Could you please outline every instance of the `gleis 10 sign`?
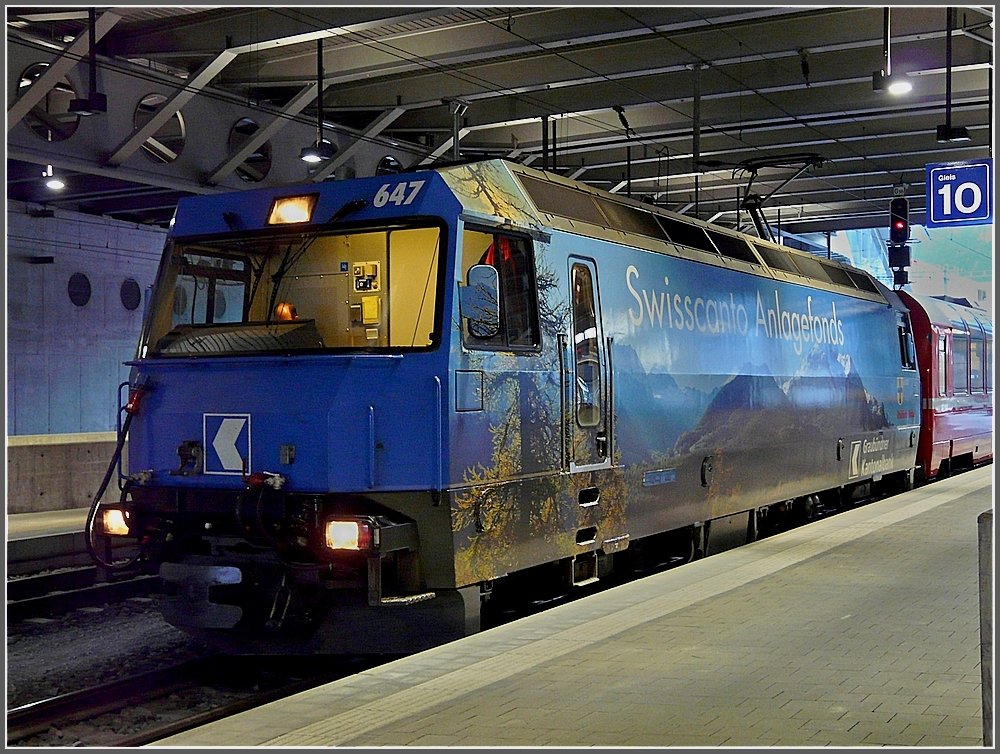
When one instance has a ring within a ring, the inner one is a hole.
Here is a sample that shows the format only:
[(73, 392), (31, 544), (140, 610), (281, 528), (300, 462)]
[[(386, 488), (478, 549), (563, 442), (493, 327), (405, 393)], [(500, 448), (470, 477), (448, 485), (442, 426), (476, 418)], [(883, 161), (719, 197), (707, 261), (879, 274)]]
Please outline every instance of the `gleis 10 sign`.
[(926, 165), (926, 203), (927, 209), (925, 226), (930, 227), (945, 227), (988, 224), (993, 222), (992, 158), (961, 162), (930, 164)]

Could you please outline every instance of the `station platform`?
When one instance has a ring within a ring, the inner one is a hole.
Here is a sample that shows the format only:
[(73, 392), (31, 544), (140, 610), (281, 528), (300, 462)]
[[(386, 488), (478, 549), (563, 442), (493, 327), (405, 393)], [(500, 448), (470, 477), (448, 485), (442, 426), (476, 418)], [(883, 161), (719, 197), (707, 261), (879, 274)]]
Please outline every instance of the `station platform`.
[(991, 465), (539, 613), (157, 742), (158, 747), (590, 746), (983, 746), (983, 724), (980, 658), (977, 516), (993, 507)]
[(73, 534), (82, 532), (85, 526), (89, 508), (76, 508), (70, 509), (27, 513), (7, 514), (6, 519), (7, 530), (6, 537), (8, 542), (42, 536), (54, 536), (62, 534)]
[(36, 573), (52, 568), (72, 566), (87, 566), (93, 564), (87, 552), (84, 531), (89, 508), (74, 508), (55, 510), (6, 514), (5, 521), (7, 577)]

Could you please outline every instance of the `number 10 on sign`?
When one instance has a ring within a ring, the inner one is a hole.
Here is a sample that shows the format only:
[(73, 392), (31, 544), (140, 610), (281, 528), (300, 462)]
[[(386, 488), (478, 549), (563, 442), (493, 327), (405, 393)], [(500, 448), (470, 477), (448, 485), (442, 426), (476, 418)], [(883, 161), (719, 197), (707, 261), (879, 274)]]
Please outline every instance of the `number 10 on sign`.
[(926, 227), (943, 227), (961, 225), (987, 224), (992, 222), (992, 159), (978, 161), (926, 165), (926, 200), (927, 208)]

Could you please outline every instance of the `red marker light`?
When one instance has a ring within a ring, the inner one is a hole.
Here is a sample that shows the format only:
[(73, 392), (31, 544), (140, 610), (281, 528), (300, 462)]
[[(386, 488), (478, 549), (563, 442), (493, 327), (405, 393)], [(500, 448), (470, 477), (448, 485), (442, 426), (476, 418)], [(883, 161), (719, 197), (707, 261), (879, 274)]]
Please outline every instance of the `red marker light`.
[(246, 478), (245, 482), (248, 487), (258, 489), (263, 487), (267, 481), (268, 475), (262, 472), (255, 472)]
[(125, 409), (126, 413), (133, 415), (139, 412), (141, 400), (144, 394), (144, 390), (140, 387), (137, 387), (130, 390), (129, 398), (126, 404)]

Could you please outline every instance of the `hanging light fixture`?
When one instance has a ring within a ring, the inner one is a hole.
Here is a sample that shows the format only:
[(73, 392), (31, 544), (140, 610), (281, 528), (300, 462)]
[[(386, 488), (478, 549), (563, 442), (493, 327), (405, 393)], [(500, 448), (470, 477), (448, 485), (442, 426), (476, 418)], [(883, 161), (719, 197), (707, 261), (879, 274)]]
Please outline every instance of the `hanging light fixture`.
[(53, 167), (51, 164), (46, 166), (46, 170), (42, 172), (42, 177), (46, 179), (45, 182), (46, 187), (54, 191), (59, 191), (65, 188), (66, 184), (62, 179), (54, 174)]
[(106, 95), (97, 91), (96, 74), (97, 67), (96, 54), (96, 8), (89, 8), (89, 87), (87, 99), (78, 98), (71, 100), (68, 107), (68, 111), (77, 115), (86, 116), (107, 112), (107, 99)]
[(906, 94), (912, 90), (912, 84), (907, 77), (891, 74), (890, 47), (890, 8), (885, 6), (884, 11), (883, 56), (884, 69), (873, 72), (872, 78), (874, 91), (880, 91), (885, 90), (894, 95)]
[(308, 163), (317, 163), (332, 159), (337, 151), (337, 146), (323, 138), (323, 94), (324, 90), (323, 79), (323, 66), (322, 39), (317, 39), (317, 137), (315, 143), (302, 148), (299, 158)]
[(966, 127), (952, 127), (952, 41), (953, 19), (953, 8), (949, 7), (945, 9), (947, 14), (946, 37), (946, 114), (945, 123), (937, 126), (936, 133), (938, 143), (954, 143), (971, 141), (971, 137)]

